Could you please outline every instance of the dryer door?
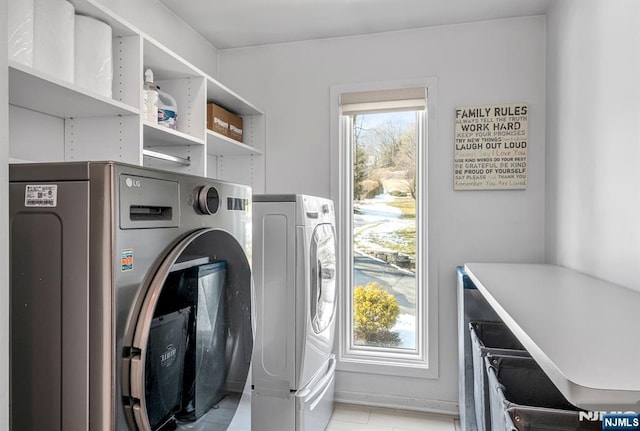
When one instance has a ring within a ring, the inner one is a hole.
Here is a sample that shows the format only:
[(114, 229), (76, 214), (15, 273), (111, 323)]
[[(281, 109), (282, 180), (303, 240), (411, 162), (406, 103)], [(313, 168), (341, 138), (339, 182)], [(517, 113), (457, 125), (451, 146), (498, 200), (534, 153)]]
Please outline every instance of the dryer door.
[(252, 280), (250, 267), (245, 252), (232, 235), (220, 229), (202, 229), (187, 235), (156, 265), (156, 270), (141, 289), (128, 323), (125, 341), (122, 380), (125, 407), (131, 429), (146, 431), (169, 429), (192, 429), (198, 423), (206, 423), (206, 431), (225, 430), (234, 418), (247, 380), (253, 345), (252, 316)]
[(296, 389), (306, 386), (325, 364), (333, 352), (335, 325), (336, 303), (337, 299), (335, 235), (332, 224), (320, 224), (313, 227), (306, 227), (305, 244), (307, 252), (304, 267), (306, 269), (304, 286), (306, 299), (304, 312), (306, 319), (304, 332), (300, 331), (304, 337), (301, 346), (303, 350), (299, 367), (300, 372)]
[(328, 329), (333, 322), (336, 308), (336, 253), (334, 229), (331, 224), (320, 224), (315, 229), (312, 237), (310, 254), (311, 260), (311, 319), (314, 332), (318, 334)]

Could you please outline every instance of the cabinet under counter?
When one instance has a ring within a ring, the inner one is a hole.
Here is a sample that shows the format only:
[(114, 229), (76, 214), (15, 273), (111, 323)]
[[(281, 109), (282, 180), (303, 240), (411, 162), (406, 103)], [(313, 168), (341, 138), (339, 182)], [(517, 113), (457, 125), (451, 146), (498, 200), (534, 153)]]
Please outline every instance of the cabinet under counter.
[(491, 307), (515, 335), (562, 393), (571, 403), (586, 410), (609, 411), (640, 411), (640, 344), (637, 339), (640, 328), (640, 292), (617, 285), (559, 266), (535, 264), (468, 263), (464, 267), (465, 272)]

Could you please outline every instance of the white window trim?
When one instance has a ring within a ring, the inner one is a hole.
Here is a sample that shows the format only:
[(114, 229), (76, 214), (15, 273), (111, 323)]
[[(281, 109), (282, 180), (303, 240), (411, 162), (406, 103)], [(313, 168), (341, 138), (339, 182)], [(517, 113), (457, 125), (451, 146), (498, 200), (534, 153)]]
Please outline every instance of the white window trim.
[[(429, 144), (435, 143), (437, 135), (437, 78), (424, 78), (422, 79), (332, 86), (330, 98), (331, 156), (331, 193), (336, 206), (338, 279), (340, 295), (337, 331), (338, 370), (342, 371), (437, 379), (438, 375), (438, 290), (437, 263), (435, 257), (430, 255), (427, 250), (419, 250), (421, 269), (418, 274), (418, 283), (427, 283), (426, 294), (420, 298), (426, 321), (417, 323), (423, 325), (423, 340), (418, 341), (418, 354), (410, 355), (399, 353), (398, 349), (378, 349), (381, 354), (376, 356), (375, 349), (368, 348), (366, 352), (350, 348), (350, 337), (351, 317), (348, 313), (348, 305), (352, 300), (349, 294), (352, 275), (351, 266), (348, 262), (352, 255), (351, 232), (352, 203), (350, 189), (352, 178), (350, 163), (352, 159), (352, 149), (342, 145), (343, 121), (339, 100), (340, 94), (352, 92), (386, 90), (410, 87), (423, 87), (427, 89), (427, 109), (422, 131), (424, 157), (428, 152)], [(417, 232), (422, 232), (423, 241), (418, 243), (429, 245), (434, 229), (428, 222), (428, 158), (423, 158), (427, 163), (421, 163), (422, 171), (418, 173), (421, 193), (426, 192), (426, 198), (420, 200)], [(421, 230), (426, 226), (427, 232)], [(419, 351), (422, 346), (424, 353)]]

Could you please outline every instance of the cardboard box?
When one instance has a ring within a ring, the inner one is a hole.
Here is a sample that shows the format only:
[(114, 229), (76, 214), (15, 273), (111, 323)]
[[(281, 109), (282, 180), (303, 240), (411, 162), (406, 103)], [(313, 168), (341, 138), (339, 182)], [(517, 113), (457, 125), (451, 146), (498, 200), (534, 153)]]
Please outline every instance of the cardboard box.
[(229, 137), (230, 135), (229, 128), (229, 124), (228, 111), (221, 107), (210, 102), (207, 106), (207, 128), (222, 135)]
[(243, 119), (235, 114), (228, 112), (228, 117), (227, 115), (229, 126), (229, 137), (239, 142), (243, 142)]

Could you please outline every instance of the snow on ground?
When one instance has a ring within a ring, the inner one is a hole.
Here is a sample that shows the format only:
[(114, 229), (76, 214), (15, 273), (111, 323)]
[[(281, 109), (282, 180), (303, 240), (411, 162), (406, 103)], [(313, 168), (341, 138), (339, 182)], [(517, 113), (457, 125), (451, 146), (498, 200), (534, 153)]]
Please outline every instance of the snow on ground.
[[(378, 244), (381, 240), (385, 242), (392, 242), (396, 241), (398, 237), (394, 233), (400, 230), (405, 230), (415, 226), (415, 220), (401, 218), (402, 214), (401, 209), (387, 205), (388, 202), (392, 202), (395, 198), (387, 194), (379, 195), (374, 198), (361, 201), (358, 207), (360, 214), (354, 214), (353, 218), (354, 222), (354, 239), (360, 246), (370, 250), (393, 251)], [(376, 239), (379, 241), (372, 241)]]
[(415, 337), (416, 339), (415, 332), (416, 318), (414, 315), (406, 314), (400, 314), (397, 319), (396, 324), (391, 330), (392, 332), (396, 332), (399, 334), (401, 341), (399, 348), (414, 349), (416, 348)]

